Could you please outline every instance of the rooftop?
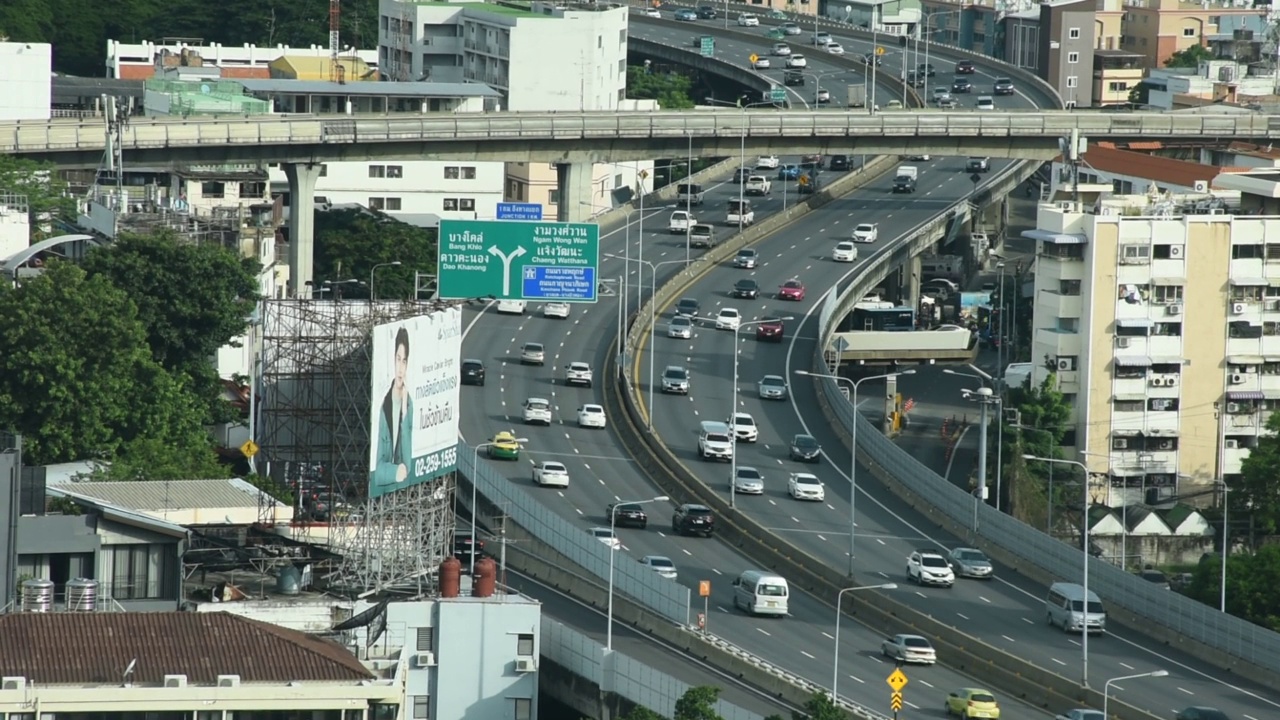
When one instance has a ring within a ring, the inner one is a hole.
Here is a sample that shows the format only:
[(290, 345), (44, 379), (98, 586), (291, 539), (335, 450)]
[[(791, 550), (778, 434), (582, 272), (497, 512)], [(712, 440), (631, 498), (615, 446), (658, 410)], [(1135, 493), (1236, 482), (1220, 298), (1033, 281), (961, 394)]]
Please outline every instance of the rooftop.
[(126, 667), (137, 661), (129, 680), (135, 684), (162, 685), (165, 674), (186, 675), (190, 684), (215, 684), (219, 675), (238, 675), (244, 683), (331, 682), (356, 682), (374, 677), (355, 656), (336, 643), (228, 613), (165, 612), (161, 613), (13, 613), (0, 617), (0, 675), (24, 677), (38, 684), (121, 684)]
[(474, 83), (400, 82), (355, 82), (343, 84), (334, 82), (275, 79), (235, 79), (248, 93), (271, 93), (304, 95), (408, 97), (420, 98), (429, 97), (453, 98), (466, 97), (501, 97), (500, 93), (486, 85)]
[(1120, 149), (1109, 143), (1094, 143), (1081, 158), (1084, 168), (1112, 174), (1146, 179), (1178, 187), (1194, 187), (1198, 180), (1211, 184), (1226, 168), (1153, 155), (1131, 149)]
[(276, 502), (253, 485), (237, 478), (225, 479), (164, 481), (103, 482), (84, 482), (60, 484), (53, 486), (66, 493), (94, 499), (120, 507), (145, 512), (215, 508), (256, 508), (264, 501)]

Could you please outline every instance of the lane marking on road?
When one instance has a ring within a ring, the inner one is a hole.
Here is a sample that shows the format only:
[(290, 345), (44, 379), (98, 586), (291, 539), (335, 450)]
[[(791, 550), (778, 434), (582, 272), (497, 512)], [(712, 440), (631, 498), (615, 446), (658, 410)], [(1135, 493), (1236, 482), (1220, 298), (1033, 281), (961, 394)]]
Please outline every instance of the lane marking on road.
[(1022, 620), (1028, 624), (1035, 624), (1035, 622), (1029, 618), (1023, 616)]
[(1006, 635), (1001, 635), (1001, 637), (1010, 642), (1017, 642), (1013, 639)]
[(1195, 694), (1191, 691), (1177, 685), (1176, 689), (1188, 695), (1193, 695)]
[(962, 613), (957, 612), (956, 615), (962, 619), (967, 621), (971, 619), (970, 618)]
[(849, 674), (848, 678), (853, 680), (861, 684), (865, 684), (865, 681), (855, 676)]
[(815, 659), (817, 658), (813, 655), (807, 652), (808, 651), (801, 650), (801, 654), (802, 654), (811, 659)]
[(835, 638), (831, 634), (827, 633), (824, 631), (822, 631), (822, 635), (823, 635), (828, 639), (834, 640)]
[(1122, 662), (1119, 663), (1119, 664), (1129, 670), (1133, 670), (1136, 668), (1135, 667), (1126, 663)]
[(760, 628), (756, 628), (757, 631), (767, 636), (771, 636), (772, 635), (768, 632)]

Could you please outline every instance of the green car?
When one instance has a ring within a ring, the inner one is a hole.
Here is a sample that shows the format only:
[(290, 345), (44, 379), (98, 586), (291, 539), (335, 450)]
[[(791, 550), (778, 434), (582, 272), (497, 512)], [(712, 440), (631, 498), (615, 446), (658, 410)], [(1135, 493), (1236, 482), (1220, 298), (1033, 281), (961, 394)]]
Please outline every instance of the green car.
[(489, 458), (496, 459), (518, 460), (520, 451), (520, 445), (515, 436), (509, 432), (501, 432), (496, 435), (488, 446), (487, 451)]
[(766, 34), (770, 39), (779, 40), (784, 40), (785, 34), (782, 30), (777, 28), (774, 28), (769, 30)]

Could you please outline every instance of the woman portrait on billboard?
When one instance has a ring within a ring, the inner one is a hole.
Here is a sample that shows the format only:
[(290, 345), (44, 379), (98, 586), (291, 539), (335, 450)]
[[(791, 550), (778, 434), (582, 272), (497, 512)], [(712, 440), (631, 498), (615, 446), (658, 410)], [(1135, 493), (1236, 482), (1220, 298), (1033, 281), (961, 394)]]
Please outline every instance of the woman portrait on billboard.
[(377, 443), (375, 461), (371, 479), (374, 486), (392, 485), (405, 482), (410, 476), (412, 465), (412, 438), (413, 404), (407, 380), (409, 357), (409, 336), (406, 328), (402, 327), (395, 332), (393, 370), (391, 385), (383, 400), (378, 417)]

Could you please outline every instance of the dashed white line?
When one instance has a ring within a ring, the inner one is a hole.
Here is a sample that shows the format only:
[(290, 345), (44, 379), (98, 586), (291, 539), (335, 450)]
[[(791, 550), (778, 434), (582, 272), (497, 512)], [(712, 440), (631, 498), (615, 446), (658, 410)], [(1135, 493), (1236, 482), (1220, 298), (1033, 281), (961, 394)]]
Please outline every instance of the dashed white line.
[(1066, 663), (1057, 659), (1058, 658), (1051, 658), (1052, 661), (1060, 665), (1065, 666), (1066, 666)]
[(1194, 695), (1194, 693), (1182, 687), (1178, 686), (1177, 685), (1176, 689), (1188, 695)]
[(1119, 664), (1129, 670), (1135, 670), (1134, 666), (1132, 666), (1126, 663), (1122, 662), (1119, 663)]
[(829, 639), (834, 640), (834, 636), (824, 631), (822, 631), (822, 633), (825, 637)]
[(816, 657), (806, 651), (801, 650), (801, 654), (802, 654), (811, 659), (816, 659)]
[(1006, 635), (1002, 635), (1001, 637), (1010, 642), (1017, 642), (1013, 639)]
[(767, 636), (771, 636), (771, 634), (764, 630), (760, 628), (756, 628), (758, 632), (759, 632)]
[(865, 681), (855, 676), (849, 674), (848, 678), (853, 680), (861, 684), (865, 684)]
[(961, 613), (957, 612), (956, 615), (962, 619), (968, 621), (970, 618), (965, 615)]

